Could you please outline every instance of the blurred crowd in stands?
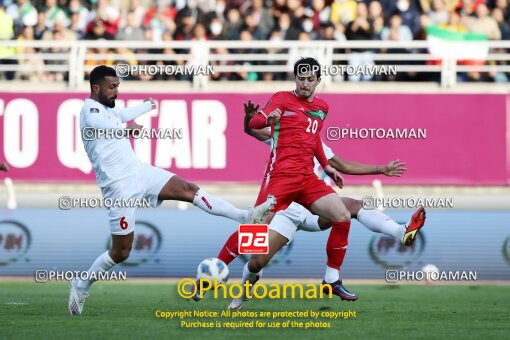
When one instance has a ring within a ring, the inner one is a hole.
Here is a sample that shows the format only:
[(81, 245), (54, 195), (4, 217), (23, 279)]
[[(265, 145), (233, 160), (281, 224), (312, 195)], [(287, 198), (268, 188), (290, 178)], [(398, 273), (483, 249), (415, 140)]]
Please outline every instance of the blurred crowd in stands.
[[(425, 26), (434, 25), (455, 32), (469, 32), (486, 35), (489, 40), (508, 40), (510, 36), (510, 15), (509, 0), (413, 0), (233, 0), (45, 0), (0, 0), (0, 40), (7, 40), (113, 40), (177, 41), (182, 40), (240, 40), (244, 41), (261, 40), (391, 40), (402, 41), (426, 39)], [(30, 64), (34, 71), (0, 72), (4, 79), (30, 79), (44, 81), (61, 81), (66, 79), (66, 72), (43, 72), (45, 64), (65, 64), (68, 60), (42, 60), (32, 56), (37, 53), (47, 53), (67, 51), (65, 47), (55, 47), (47, 49), (22, 48), (12, 49), (0, 46), (0, 64)], [(135, 54), (152, 53), (163, 53), (167, 55), (187, 52), (170, 49), (153, 50), (120, 48), (116, 49), (104, 48), (87, 52), (101, 54), (115, 53), (123, 55), (122, 61), (132, 64), (140, 63), (167, 64), (180, 63), (173, 61), (137, 61)], [(285, 74), (234, 72), (217, 74), (211, 77), (216, 80), (287, 79)], [(214, 53), (277, 53), (282, 52), (276, 48), (264, 51), (252, 49), (238, 50), (217, 49)], [(86, 65), (107, 64), (113, 65), (121, 60), (106, 59), (102, 60), (87, 59)], [(470, 80), (478, 80), (482, 77), (495, 80), (490, 74), (483, 75), (470, 75)], [(411, 74), (405, 74), (402, 80), (410, 79), (427, 80)], [(392, 53), (413, 53), (409, 50), (397, 50)], [(347, 52), (368, 52), (362, 49)], [(161, 75), (162, 80), (170, 77)], [(236, 62), (223, 61), (224, 64)]]

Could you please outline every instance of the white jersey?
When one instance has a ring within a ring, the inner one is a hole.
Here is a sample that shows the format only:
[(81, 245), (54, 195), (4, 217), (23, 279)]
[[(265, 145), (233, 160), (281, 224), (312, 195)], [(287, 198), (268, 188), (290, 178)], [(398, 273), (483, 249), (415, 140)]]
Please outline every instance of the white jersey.
[(135, 107), (123, 109), (110, 108), (92, 99), (87, 98), (81, 111), (80, 116), (80, 129), (82, 133), (82, 140), (87, 154), (94, 170), (96, 176), (96, 180), (99, 187), (105, 187), (116, 181), (128, 178), (138, 172), (142, 168), (142, 164), (135, 154), (127, 137), (121, 138), (116, 138), (113, 136), (98, 136), (95, 129), (106, 129), (111, 131), (114, 129), (124, 129), (126, 122), (133, 119), (142, 114), (150, 111), (152, 106), (149, 100)]

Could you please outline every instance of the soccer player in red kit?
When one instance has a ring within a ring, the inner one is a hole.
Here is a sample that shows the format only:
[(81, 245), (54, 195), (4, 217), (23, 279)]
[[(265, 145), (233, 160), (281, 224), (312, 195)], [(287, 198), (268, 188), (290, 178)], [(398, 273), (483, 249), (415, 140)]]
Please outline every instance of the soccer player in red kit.
[[(324, 152), (319, 134), (329, 110), (328, 103), (314, 95), (316, 86), (320, 83), (320, 66), (316, 59), (310, 58), (302, 58), (294, 64), (294, 73), (296, 86), (295, 90), (278, 92), (272, 96), (265, 106), (250, 120), (249, 127), (253, 129), (260, 129), (271, 126), (273, 145), (268, 171), (260, 191), (256, 206), (271, 196), (276, 197), (276, 205), (273, 211), (268, 214), (264, 222), (269, 223), (276, 212), (287, 208), (293, 201), (302, 205), (315, 214), (333, 222), (327, 245), (327, 263), (324, 283), (329, 283), (337, 296), (337, 289), (346, 292), (339, 279), (339, 270), (345, 256), (350, 226), (350, 214), (340, 198), (334, 190), (316, 176), (314, 172), (314, 156), (318, 160), (324, 171), (339, 187), (343, 187), (343, 180), (339, 173), (329, 164)], [(257, 281), (263, 268), (277, 251), (289, 241), (277, 232), (269, 230), (269, 254), (253, 254), (243, 271), (243, 284), (247, 281), (253, 284)], [(248, 292), (244, 292), (243, 297), (233, 300), (229, 307), (231, 309), (240, 309), (249, 297)]]

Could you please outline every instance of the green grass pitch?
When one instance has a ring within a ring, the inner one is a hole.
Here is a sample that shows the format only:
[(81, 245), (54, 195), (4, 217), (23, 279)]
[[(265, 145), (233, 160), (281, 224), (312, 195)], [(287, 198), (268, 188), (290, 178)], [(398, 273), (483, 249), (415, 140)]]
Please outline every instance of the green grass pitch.
[[(437, 339), (510, 339), (510, 285), (347, 285), (361, 298), (356, 302), (343, 302), (336, 298), (332, 299), (326, 298), (314, 300), (287, 299), (250, 301), (243, 311), (304, 311), (308, 309), (315, 311), (356, 311), (356, 318), (331, 320), (331, 328), (306, 330), (297, 328), (260, 329), (184, 329), (180, 327), (180, 320), (155, 318), (155, 311), (204, 310), (222, 312), (230, 300), (206, 298), (198, 303), (178, 297), (175, 283), (134, 281), (118, 283), (97, 283), (93, 286), (83, 316), (71, 318), (67, 310), (68, 289), (66, 283), (58, 282), (39, 284), (26, 281), (0, 281), (0, 338), (5, 339), (11, 338), (34, 339), (44, 338), (59, 339), (104, 338), (115, 339), (151, 338), (158, 339), (274, 339), (278, 337), (282, 339)], [(244, 318), (231, 320), (223, 319), (218, 321), (252, 321)], [(258, 319), (262, 321), (284, 321), (288, 319)], [(187, 320), (211, 321), (211, 319), (192, 318)], [(294, 321), (306, 321), (301, 318)]]

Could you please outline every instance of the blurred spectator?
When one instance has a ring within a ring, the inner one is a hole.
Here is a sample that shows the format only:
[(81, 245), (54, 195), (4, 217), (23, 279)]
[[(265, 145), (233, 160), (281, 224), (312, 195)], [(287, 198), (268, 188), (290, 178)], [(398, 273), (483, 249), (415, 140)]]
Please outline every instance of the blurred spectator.
[(503, 10), (500, 8), (494, 8), (492, 14), (492, 18), (497, 22), (499, 30), (500, 30), (501, 34), (501, 39), (504, 40), (510, 40), (510, 27), (509, 23), (505, 21), (504, 14)]
[(41, 39), (43, 35), (48, 29), (46, 26), (46, 13), (42, 11), (41, 10), (38, 14), (38, 19), (37, 24), (34, 28), (34, 36), (36, 40), (37, 40)]
[[(17, 48), (17, 53), (19, 57), (20, 70), (18, 73), (18, 77), (23, 80), (33, 81), (37, 81), (39, 82), (43, 81), (43, 75), (44, 63), (42, 59), (37, 57), (36, 50), (30, 47), (21, 47), (21, 46)], [(26, 26), (21, 35), (16, 39), (19, 41), (33, 41), (35, 37), (34, 36), (34, 28), (31, 26)]]
[[(397, 6), (398, 12), (402, 19), (402, 24), (410, 29), (413, 37), (418, 34), (420, 29), (420, 25), (419, 18), (420, 14), (417, 9), (417, 8), (412, 5), (411, 0), (397, 0)], [(403, 32), (399, 32), (400, 39), (402, 39), (401, 34)]]
[(133, 11), (127, 12), (127, 18), (125, 27), (121, 28), (118, 32), (116, 36), (116, 40), (144, 40), (144, 34), (142, 28), (137, 25), (136, 13)]
[(191, 40), (192, 36), (192, 32), (194, 27), (197, 22), (197, 17), (198, 13), (196, 9), (194, 10), (188, 7), (184, 7), (184, 8), (180, 10), (177, 14), (176, 21), (177, 27), (175, 37), (176, 40)]
[(474, 14), (475, 5), (473, 0), (460, 0), (460, 6), (461, 8), (460, 12), (462, 17), (468, 17)]
[(281, 40), (297, 40), (298, 36), (299, 36), (300, 30), (295, 27), (291, 26), (291, 19), (288, 13), (282, 13), (279, 18), (278, 25), (277, 24), (279, 31)]
[(479, 4), (476, 9), (476, 17), (471, 17), (466, 20), (466, 25), (469, 31), (473, 33), (481, 34), (485, 34), (491, 40), (501, 40), (501, 33), (498, 24), (494, 18), (490, 17), (488, 7), (484, 4)]
[(448, 22), (449, 16), (449, 11), (445, 4), (444, 0), (433, 0), (432, 3), (432, 7), (428, 12), (429, 17), (432, 25), (438, 25), (445, 24)]
[(223, 24), (226, 20), (225, 11), (226, 7), (226, 3), (225, 0), (216, 0), (216, 1), (210, 13), (209, 14), (211, 18), (216, 16)]
[[(426, 13), (430, 11), (434, 7), (433, 4), (434, 0), (419, 0), (420, 6), (422, 11)], [(456, 9), (459, 4), (460, 0), (444, 0), (444, 6), (448, 12), (450, 12)]]
[[(252, 81), (257, 80), (258, 76), (256, 72), (239, 71), (232, 74), (230, 80), (243, 80)], [(240, 41), (249, 41), (254, 40), (250, 32), (246, 30), (240, 32)], [(237, 53), (241, 54), (248, 53), (255, 53), (254, 49), (243, 49), (245, 48), (237, 50)], [(254, 64), (253, 62), (245, 61), (235, 61), (234, 64), (237, 65), (250, 65)]]
[[(169, 5), (169, 1), (165, 0), (158, 0), (157, 5), (150, 8), (146, 13), (143, 19), (143, 26), (148, 27), (160, 26), (166, 21), (175, 21), (177, 13), (176, 9)], [(132, 23), (136, 25), (136, 17), (132, 18)], [(156, 23), (153, 21), (157, 21)]]
[(265, 33), (259, 28), (254, 19), (252, 12), (245, 17), (245, 24), (242, 30), (246, 30), (250, 32), (254, 40), (263, 40), (267, 39), (267, 37)]
[(254, 25), (258, 28), (265, 38), (267, 38), (270, 32), (273, 28), (275, 24), (274, 19), (269, 10), (263, 6), (263, 0), (253, 0), (252, 6), (250, 10), (251, 18)]
[(304, 17), (305, 13), (305, 9), (302, 5), (300, 0), (287, 0), (287, 6), (289, 10), (289, 14), (291, 15), (291, 20), (293, 25), (298, 26), (300, 25)]
[(66, 28), (62, 22), (58, 21), (56, 22), (55, 22), (52, 30), (47, 30), (43, 35), (41, 39), (44, 40), (50, 41), (54, 40), (55, 33), (61, 33), (58, 36), (60, 40), (77, 40), (77, 37), (75, 32), (71, 30)]
[[(389, 25), (382, 30), (381, 35), (381, 40), (391, 40), (408, 41), (413, 40), (413, 35), (409, 27), (403, 24), (403, 21), (399, 14), (395, 14), (390, 17)], [(392, 37), (389, 36), (393, 29)]]
[(500, 9), (501, 10), (503, 14), (504, 20), (508, 22), (510, 19), (510, 9), (508, 4), (508, 0), (495, 0), (495, 4), (494, 8)]
[(104, 39), (109, 40), (113, 39), (113, 36), (108, 32), (106, 30), (104, 23), (101, 19), (98, 18), (92, 22), (88, 25), (88, 29), (86, 34), (85, 37), (86, 40), (93, 40)]
[[(324, 57), (322, 49), (319, 49), (311, 47), (294, 47), (289, 50), (289, 56), (287, 66), (291, 69), (294, 63), (304, 56), (316, 58), (319, 62), (323, 61)], [(304, 32), (301, 32), (298, 37), (298, 41), (309, 41), (310, 37), (308, 33)]]
[(345, 26), (341, 23), (339, 22), (334, 25), (335, 29), (334, 36), (335, 40), (340, 41), (348, 40), (347, 39), (345, 35)]
[(320, 31), (314, 30), (314, 23), (312, 17), (309, 17), (305, 16), (302, 22), (301, 27), (303, 32), (307, 34), (310, 38), (312, 40), (318, 40), (320, 37)]
[[(66, 76), (64, 72), (60, 71), (52, 70), (54, 71), (49, 71), (45, 73), (44, 78), (45, 76), (45, 82), (61, 82), (65, 80)], [(52, 31), (52, 42), (60, 42), (65, 40), (64, 37), (63, 30), (58, 30)], [(64, 54), (69, 52), (69, 48), (62, 47), (58, 46), (53, 46), (55, 47), (50, 48), (47, 52), (54, 54)], [(54, 66), (62, 65), (66, 65), (67, 61), (65, 59), (63, 60), (48, 59), (44, 61), (46, 65), (56, 65)], [(55, 23), (55, 28), (57, 27), (57, 23)]]
[(373, 31), (374, 31), (373, 35), (374, 39), (381, 39), (380, 35), (381, 35), (382, 30), (384, 27), (384, 20), (382, 7), (380, 2), (376, 0), (370, 2), (369, 7), (369, 17), (373, 24)]
[(82, 36), (86, 30), (86, 27), (88, 22), (89, 12), (87, 8), (83, 6), (80, 0), (70, 0), (69, 5), (67, 9), (67, 14), (70, 19), (70, 28)]
[(26, 26), (35, 26), (37, 23), (37, 18), (38, 12), (36, 8), (32, 4), (29, 0), (18, 0), (16, 4), (12, 4), (14, 5), (9, 7), (13, 10), (8, 12), (14, 20), (15, 24), (21, 26), (21, 27)]
[(356, 13), (357, 5), (356, 1), (352, 0), (335, 0), (331, 5), (331, 22), (335, 23), (340, 22), (345, 25), (346, 25), (352, 21), (356, 18)]
[[(426, 28), (431, 25), (430, 17), (426, 14), (421, 14), (420, 17), (420, 28), (419, 32), (415, 35), (415, 40), (425, 40), (427, 39), (427, 35)], [(426, 50), (422, 50), (422, 53), (426, 53)], [(452, 15), (448, 16), (451, 17), (451, 16)]]
[(374, 32), (373, 22), (372, 19), (369, 19), (367, 5), (360, 1), (357, 5), (357, 17), (347, 25), (346, 30), (346, 36), (348, 40), (372, 40)]
[(116, 35), (117, 31), (120, 21), (120, 11), (116, 8), (110, 4), (110, 0), (97, 0), (97, 8), (93, 10), (89, 13), (89, 21), (92, 22), (99, 20), (101, 21), (105, 31), (107, 32), (109, 36), (113, 37)]
[(223, 29), (223, 25), (221, 21), (218, 17), (214, 17), (213, 19), (212, 17), (209, 27), (209, 33), (210, 31), (209, 38), (212, 40), (223, 40), (225, 39), (223, 33), (222, 35)]
[[(360, 1), (357, 5), (357, 15), (356, 19), (348, 24), (346, 28), (346, 36), (348, 40), (372, 40), (373, 36), (373, 22), (368, 16), (368, 9), (366, 4)], [(359, 48), (351, 50), (348, 61), (349, 65), (358, 66), (370, 66), (375, 65), (373, 57), (373, 52), (366, 49)], [(359, 76), (355, 75), (348, 78), (353, 81), (358, 81), (362, 80), (366, 81), (372, 79), (372, 76), (368, 75)]]
[(439, 25), (441, 27), (453, 32), (459, 32), (463, 33), (467, 32), (467, 28), (462, 24), (460, 14), (456, 11), (452, 11), (449, 16), (449, 20), (447, 23)]
[[(11, 16), (10, 16), (5, 12), (5, 8), (3, 0), (0, 0), (0, 40), (10, 40), (14, 38), (14, 32), (13, 28), (14, 22)], [(14, 48), (0, 46), (0, 65), (13, 65), (17, 63), (15, 59), (8, 59), (15, 56), (15, 52)], [(3, 72), (4, 76), (7, 80), (12, 80), (15, 76), (15, 72), (11, 71)], [(0, 75), (2, 74), (0, 71)]]
[(45, 26), (49, 28), (53, 28), (54, 23), (58, 21), (63, 22), (65, 26), (69, 26), (69, 21), (64, 11), (58, 6), (57, 1), (58, 0), (46, 0), (45, 7), (46, 8), (45, 13), (46, 23), (45, 21)]
[(127, 13), (132, 12), (134, 15), (134, 25), (137, 27), (141, 27), (143, 22), (143, 20), (146, 14), (147, 10), (141, 2), (140, 0), (130, 0), (130, 4), (127, 10), (123, 14), (122, 18), (121, 19), (121, 25), (125, 26), (127, 22), (122, 22), (122, 19), (127, 20)]
[(331, 7), (327, 6), (326, 8), (325, 0), (312, 0), (313, 20), (314, 26), (314, 30), (318, 30), (321, 28), (320, 27), (328, 25), (330, 23), (331, 11)]
[(278, 21), (280, 17), (283, 13), (288, 13), (289, 11), (286, 0), (274, 0), (272, 8), (272, 13), (276, 21)]
[(227, 13), (227, 19), (224, 25), (223, 32), (225, 32), (224, 37), (228, 40), (239, 40), (242, 23), (241, 17), (239, 11), (234, 8), (230, 8)]

